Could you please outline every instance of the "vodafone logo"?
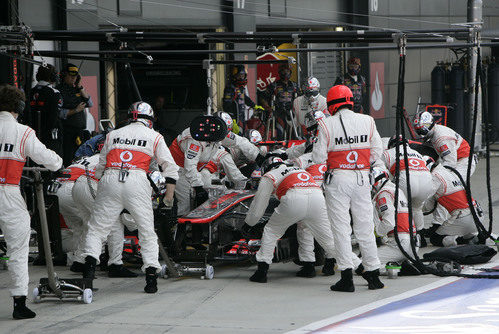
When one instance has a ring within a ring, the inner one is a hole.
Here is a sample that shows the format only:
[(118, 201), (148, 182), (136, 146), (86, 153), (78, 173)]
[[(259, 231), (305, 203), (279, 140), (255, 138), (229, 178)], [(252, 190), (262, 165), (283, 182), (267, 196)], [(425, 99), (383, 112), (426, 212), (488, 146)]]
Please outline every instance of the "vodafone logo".
[(356, 163), (358, 159), (358, 153), (356, 151), (352, 151), (347, 155), (346, 160), (350, 163)]
[(324, 174), (326, 172), (327, 168), (327, 167), (326, 165), (322, 165), (318, 167), (320, 168), (318, 169), (321, 174)]
[(409, 159), (409, 164), (414, 167), (419, 167), (420, 165), (420, 161), (416, 159)]
[(310, 180), (310, 176), (306, 173), (298, 173), (297, 176), (298, 179), (305, 182), (306, 181)]
[(129, 151), (123, 151), (120, 155), (120, 160), (123, 162), (128, 162), (132, 160), (133, 158), (133, 154)]

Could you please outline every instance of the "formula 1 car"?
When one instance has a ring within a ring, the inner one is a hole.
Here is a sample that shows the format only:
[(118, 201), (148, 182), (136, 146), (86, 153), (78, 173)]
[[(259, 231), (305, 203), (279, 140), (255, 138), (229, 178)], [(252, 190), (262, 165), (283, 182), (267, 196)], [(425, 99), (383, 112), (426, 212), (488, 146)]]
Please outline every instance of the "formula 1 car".
[[(160, 240), (165, 249), (179, 268), (186, 272), (192, 272), (193, 268), (200, 268), (226, 262), (254, 261), (254, 256), (260, 247), (260, 240), (264, 226), (280, 202), (276, 199), (271, 199), (269, 205), (260, 221), (252, 230), (252, 236), (244, 235), (240, 229), (243, 224), (244, 220), (256, 191), (261, 174), (256, 171), (245, 190), (228, 189), (223, 186), (214, 185), (209, 192), (209, 199), (183, 217), (173, 217), (161, 208), (162, 198), (165, 189), (158, 174), (152, 176), (158, 193), (153, 197), (153, 205), (155, 216), (155, 226)], [(291, 227), (282, 238), (278, 241), (274, 255), (274, 262), (288, 261), (297, 257), (298, 244), (296, 238), (296, 227)], [(288, 147), (302, 142), (266, 142), (261, 144), (270, 147)], [(129, 255), (136, 253), (140, 250), (133, 236), (128, 251)], [(201, 240), (194, 241), (193, 230), (201, 231)]]
[[(239, 190), (225, 189), (183, 217), (179, 218), (175, 236), (176, 253), (174, 257), (175, 261), (203, 261), (207, 263), (232, 262), (252, 260), (260, 245), (260, 240), (264, 226), (279, 203), (276, 199), (271, 201), (264, 215), (253, 231), (251, 236), (244, 235), (240, 229), (243, 224), (251, 202), (255, 194), (255, 190)], [(278, 241), (273, 261), (276, 262), (289, 260), (298, 253), (295, 233), (290, 232)], [(206, 249), (197, 249), (190, 247), (192, 228), (195, 224), (202, 227), (202, 241)]]

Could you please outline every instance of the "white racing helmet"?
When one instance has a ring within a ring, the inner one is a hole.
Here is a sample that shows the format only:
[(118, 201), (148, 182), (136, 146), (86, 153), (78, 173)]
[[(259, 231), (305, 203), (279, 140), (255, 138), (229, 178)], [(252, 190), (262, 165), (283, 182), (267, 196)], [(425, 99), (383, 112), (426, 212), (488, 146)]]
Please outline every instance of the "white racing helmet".
[(247, 138), (251, 143), (256, 145), (257, 144), (263, 140), (262, 137), (261, 133), (257, 130), (253, 129), (250, 129), (247, 134)]
[(268, 157), (262, 164), (261, 169), (261, 173), (262, 175), (283, 164), (284, 164), (284, 162), (280, 157), (274, 156), (270, 156), (272, 157)]
[(414, 128), (417, 133), (423, 137), (427, 136), (434, 126), (435, 122), (431, 113), (425, 111), (421, 113), (416, 115), (414, 119)]
[(316, 78), (312, 76), (307, 79), (306, 85), (305, 83), (304, 88), (304, 94), (307, 99), (311, 102), (315, 101), (319, 96), (320, 94), (320, 83), (317, 78)]
[(371, 170), (370, 175), (370, 182), (372, 186), (372, 192), (371, 192), (373, 196), (380, 190), (385, 181), (389, 179), (389, 175), (386, 169), (382, 167), (375, 167)]
[(152, 108), (148, 103), (141, 101), (133, 103), (128, 110), (128, 116), (131, 120), (131, 122), (140, 122), (147, 126), (147, 127), (152, 128), (153, 124), (154, 116), (154, 112)]
[(219, 117), (226, 123), (228, 131), (230, 131), (232, 130), (233, 122), (232, 118), (228, 113), (220, 111), (221, 112), (217, 112), (216, 115), (217, 116)]

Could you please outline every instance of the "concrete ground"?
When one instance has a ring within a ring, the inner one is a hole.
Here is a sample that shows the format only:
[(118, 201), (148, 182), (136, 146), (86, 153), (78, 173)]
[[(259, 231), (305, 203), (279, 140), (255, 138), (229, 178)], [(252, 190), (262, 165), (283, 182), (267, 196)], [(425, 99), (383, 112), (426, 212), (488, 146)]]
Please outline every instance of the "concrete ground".
[[(159, 279), (159, 293), (147, 296), (143, 291), (144, 276), (133, 279), (111, 279), (98, 272), (98, 278), (94, 283), (99, 290), (94, 293), (94, 301), (90, 304), (75, 302), (46, 301), (36, 304), (30, 301), (29, 306), (38, 314), (35, 319), (20, 321), (11, 320), (12, 302), (7, 289), (8, 273), (0, 269), (0, 333), (106, 333), (110, 334), (137, 333), (281, 333), (296, 329), (316, 321), (346, 312), (373, 302), (433, 283), (441, 279), (430, 275), (415, 277), (401, 277), (395, 280), (384, 279), (386, 288), (370, 292), (363, 278), (355, 277), (356, 293), (332, 293), (328, 287), (338, 279), (338, 274), (332, 277), (317, 276), (314, 280), (294, 277), (298, 267), (292, 263), (272, 264), (267, 285), (248, 282), (248, 278), (255, 269), (255, 265), (215, 267), (215, 280), (201, 280), (195, 277), (183, 278), (176, 281), (171, 279)], [(472, 180), (474, 196), (487, 208), (485, 182), (485, 161), (481, 160)], [(499, 203), (499, 158), (493, 158), (492, 163), (492, 195), (496, 216)], [(45, 267), (30, 267), (30, 291), (35, 287), (40, 277), (46, 277)], [(78, 277), (62, 267), (55, 267), (60, 277)], [(495, 233), (499, 232), (496, 222)], [(497, 255), (493, 260), (499, 260)]]

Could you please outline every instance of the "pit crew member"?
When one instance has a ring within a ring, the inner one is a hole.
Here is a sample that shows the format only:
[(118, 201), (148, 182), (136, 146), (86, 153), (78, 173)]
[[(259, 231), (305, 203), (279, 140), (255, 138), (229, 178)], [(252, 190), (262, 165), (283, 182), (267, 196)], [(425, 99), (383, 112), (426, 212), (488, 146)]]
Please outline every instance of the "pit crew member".
[[(381, 267), (380, 272), (386, 273), (385, 265), (390, 262), (402, 262), (407, 259), (400, 250), (395, 239), (394, 232), (395, 226), (397, 226), (398, 237), (403, 248), (413, 259), (414, 257), (410, 241), (410, 229), (408, 213), (408, 201), (403, 191), (399, 191), (397, 219), (395, 221), (395, 184), (390, 181), (387, 171), (383, 168), (374, 168), (371, 177), (373, 185), (372, 191), (374, 204), (379, 221), (375, 220), (375, 227), (377, 235), (382, 238), (384, 244), (378, 247), (378, 256), (381, 263)], [(414, 222), (413, 225), (413, 235), (415, 236)]]
[[(424, 228), (424, 217), (422, 209), (424, 201), (432, 194), (432, 177), (430, 172), (426, 165), (426, 159), (421, 154), (414, 150), (406, 144), (409, 166), (412, 210), (416, 228), (418, 231)], [(404, 158), (404, 154), (402, 145), (403, 141), (394, 136), (390, 140), (388, 144), (388, 149), (382, 155), (382, 160), (393, 178), (395, 177), (396, 169), (396, 145), (400, 145), (399, 150), (400, 167), (399, 180), (400, 189), (402, 190), (407, 198), (407, 191), (406, 168)]]
[(262, 165), (262, 176), (257, 191), (248, 211), (243, 229), (246, 230), (257, 224), (267, 208), (271, 195), (275, 194), (280, 203), (265, 226), (261, 242), (261, 247), (257, 253), (258, 268), (254, 274), (250, 277), (250, 281), (262, 283), (267, 283), (267, 272), (272, 261), (275, 247), (278, 239), (284, 235), (288, 227), (298, 222), (302, 223), (309, 228), (313, 236), (325, 250), (327, 254), (334, 254), (334, 248), (332, 232), (327, 217), (323, 195), (320, 188), (309, 173), (297, 167), (288, 166), (278, 157), (269, 157)]
[(354, 102), (352, 92), (347, 86), (337, 85), (330, 89), (327, 96), (328, 110), (332, 116), (318, 120), (319, 129), (317, 142), (313, 145), (312, 158), (314, 163), (319, 164), (327, 161), (328, 175), (325, 179), (325, 193), (328, 216), (331, 221), (337, 254), (338, 267), (341, 271), (341, 280), (330, 287), (334, 291), (352, 292), (355, 290), (352, 270), (354, 266), (351, 256), (352, 248), (350, 239), (351, 231), (349, 210), (352, 216), (354, 233), (357, 238), (362, 256), (362, 262), (365, 272), (363, 276), (368, 282), (369, 289), (378, 289), (384, 286), (379, 279), (379, 260), (377, 256), (373, 218), (373, 208), (370, 195), (371, 187), (369, 180), (369, 171), (372, 163), (382, 165), (379, 160), (383, 152), (382, 142), (378, 132), (373, 118), (367, 115), (352, 112)]
[[(430, 242), (436, 246), (454, 246), (460, 244), (467, 244), (471, 242), (478, 233), (468, 203), (465, 190), (461, 182), (456, 174), (450, 170), (439, 164), (432, 169), (434, 195), (431, 196), (425, 204), (426, 211), (433, 208), (436, 201), (448, 214), (446, 220), (442, 222), (435, 220), (429, 230)], [(477, 202), (472, 200), (480, 220), (482, 219), (482, 211)]]
[(95, 201), (95, 205), (89, 222), (88, 231), (85, 242), (85, 268), (83, 278), (93, 278), (103, 243), (120, 213), (125, 209), (131, 214), (138, 226), (138, 234), (141, 245), (141, 251), (143, 263), (142, 269), (146, 274), (146, 285), (144, 289), (146, 293), (157, 293), (157, 272), (161, 267), (158, 260), (159, 251), (157, 237), (154, 228), (154, 221), (151, 200), (152, 189), (146, 174), (153, 157), (160, 167), (167, 183), (167, 188), (164, 200), (166, 207), (173, 208), (173, 199), (176, 181), (178, 177), (178, 168), (162, 136), (152, 129), (154, 115), (151, 106), (144, 102), (136, 102), (129, 108), (128, 115), (130, 119), (130, 124), (109, 133), (106, 138), (95, 173), (96, 178), (100, 179)]
[(21, 90), (9, 85), (0, 86), (0, 204), (0, 225), (7, 247), (7, 255), (9, 259), (8, 268), (11, 280), (10, 284), (10, 292), (14, 302), (13, 319), (20, 319), (33, 318), (37, 315), (26, 306), (29, 279), (28, 274), (28, 259), (30, 232), (30, 216), (27, 210), (19, 185), (24, 165), (28, 157), (38, 164), (43, 165), (54, 172), (62, 167), (62, 158), (52, 151), (46, 148), (36, 136), (34, 130), (29, 127), (18, 123), (17, 118), (21, 116), (25, 106), (25, 95)]

